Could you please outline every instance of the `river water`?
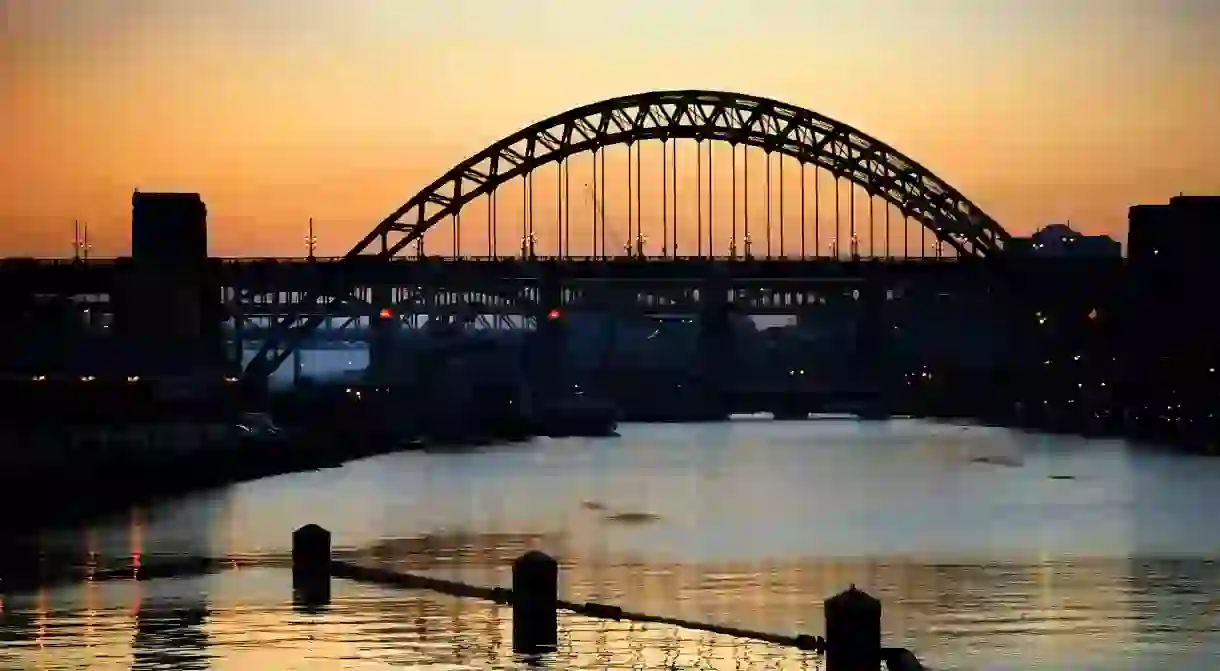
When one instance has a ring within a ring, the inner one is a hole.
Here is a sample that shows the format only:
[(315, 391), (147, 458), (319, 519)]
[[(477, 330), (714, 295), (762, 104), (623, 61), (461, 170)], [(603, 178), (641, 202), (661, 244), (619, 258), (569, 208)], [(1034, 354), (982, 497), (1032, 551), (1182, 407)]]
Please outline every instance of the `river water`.
[[(932, 669), (1213, 669), (1220, 656), (1220, 514), (1220, 461), (1137, 449), (1118, 441), (1039, 436), (992, 428), (951, 426), (908, 420), (869, 424), (843, 418), (784, 423), (743, 418), (723, 425), (623, 425), (621, 439), (551, 439), (462, 453), (406, 453), (379, 457), (324, 471), (275, 477), (127, 514), (86, 528), (43, 536), (46, 547), (106, 560), (175, 555), (227, 557), (239, 568), (201, 577), (132, 581), (89, 582), (5, 597), (0, 625), (0, 669), (190, 669), (507, 668), (509, 616), (503, 609), (477, 602), (336, 582), (333, 607), (315, 615), (293, 610), (284, 558), (293, 528), (312, 521), (333, 530), (335, 544), (373, 560), (484, 584), (508, 584), (507, 562), (528, 547), (550, 550), (563, 562), (563, 590), (569, 598), (619, 604), (626, 608), (785, 633), (822, 633), (821, 600), (853, 583), (882, 600), (885, 644), (912, 648)], [(789, 651), (683, 630), (572, 618), (564, 619), (565, 668), (804, 668), (808, 661)]]

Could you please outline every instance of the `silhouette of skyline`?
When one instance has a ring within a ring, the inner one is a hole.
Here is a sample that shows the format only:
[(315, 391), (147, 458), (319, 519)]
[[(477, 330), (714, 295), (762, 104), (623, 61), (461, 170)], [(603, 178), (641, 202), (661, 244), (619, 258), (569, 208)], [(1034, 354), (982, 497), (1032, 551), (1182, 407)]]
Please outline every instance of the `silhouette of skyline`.
[[(463, 2), (412, 6), (371, 1), (356, 6), (313, 3), (301, 8), (222, 1), (201, 8), (175, 0), (153, 3), (124, 0), (94, 9), (65, 12), (58, 2), (5, 3), (10, 33), (0, 51), (9, 64), (0, 88), (13, 132), (0, 134), (0, 169), (21, 177), (0, 186), (0, 250), (6, 255), (60, 255), (71, 245), (73, 219), (87, 221), (94, 255), (124, 254), (128, 239), (127, 197), (132, 189), (200, 191), (210, 205), (215, 255), (300, 255), (309, 217), (317, 221), (318, 255), (341, 254), (391, 209), (463, 158), (528, 124), (577, 105), (636, 91), (693, 86), (767, 95), (829, 115), (889, 143), (953, 184), (1017, 236), (1067, 219), (1084, 234), (1107, 234), (1125, 242), (1126, 207), (1184, 192), (1207, 193), (1220, 184), (1220, 135), (1215, 128), (1220, 48), (1205, 36), (1220, 17), (1214, 3), (1192, 0), (1157, 3), (1034, 0), (1005, 8), (939, 0), (914, 10), (882, 0), (755, 7), (730, 3), (617, 3), (612, 7), (539, 2), (511, 11)], [(538, 202), (548, 203), (546, 180), (538, 181)]]

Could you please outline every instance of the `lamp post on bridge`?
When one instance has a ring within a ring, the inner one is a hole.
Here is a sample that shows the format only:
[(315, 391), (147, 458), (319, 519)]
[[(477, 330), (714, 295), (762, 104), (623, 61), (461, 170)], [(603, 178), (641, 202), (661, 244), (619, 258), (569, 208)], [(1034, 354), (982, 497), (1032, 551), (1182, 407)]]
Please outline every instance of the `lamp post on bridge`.
[(730, 237), (728, 241), (728, 253), (730, 260), (736, 260), (737, 254), (737, 246), (735, 237)]
[(829, 253), (832, 258), (838, 259), (839, 255), (839, 246), (837, 238), (832, 238), (828, 245), (827, 244)]
[(647, 237), (641, 233), (636, 235), (636, 246), (637, 256), (642, 259), (644, 258), (644, 247), (647, 241)]
[(744, 256), (746, 260), (752, 259), (752, 251), (751, 253), (752, 241), (750, 236), (747, 232), (743, 239), (744, 247)]
[(315, 254), (317, 238), (314, 234), (314, 224), (312, 216), (308, 222), (308, 233), (305, 238), (305, 242), (307, 249), (307, 260), (311, 261), (311, 262), (315, 260)]
[(91, 246), (88, 241), (87, 223), (84, 223), (74, 220), (73, 258), (76, 260), (82, 260), (87, 261)]
[(535, 246), (538, 240), (537, 236), (533, 233), (530, 233), (522, 238), (521, 254), (523, 259), (527, 258), (531, 260), (535, 258)]
[(853, 233), (850, 239), (850, 255), (852, 260), (859, 260), (859, 243), (858, 236)]

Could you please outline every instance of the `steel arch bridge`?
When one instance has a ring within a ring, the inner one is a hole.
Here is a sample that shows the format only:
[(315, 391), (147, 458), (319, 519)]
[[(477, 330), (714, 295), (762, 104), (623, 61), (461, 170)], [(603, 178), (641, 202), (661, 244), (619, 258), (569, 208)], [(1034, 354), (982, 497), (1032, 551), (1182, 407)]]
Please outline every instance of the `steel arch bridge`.
[[(887, 144), (841, 122), (800, 107), (760, 96), (705, 90), (673, 90), (621, 96), (578, 107), (528, 126), (462, 161), (387, 216), (343, 257), (342, 262), (393, 260), (444, 220), (457, 218), (466, 205), (483, 196), (493, 200), (497, 188), (515, 179), (529, 177), (533, 171), (552, 162), (562, 167), (570, 156), (627, 144), (629, 171), (632, 145), (649, 140), (675, 143), (675, 174), (677, 140), (720, 142), (735, 146), (753, 147), (824, 171), (865, 191), (870, 199), (881, 198), (908, 219), (914, 220), (937, 240), (937, 249), (947, 244), (961, 257), (993, 259), (1004, 255), (1012, 236), (957, 190), (918, 163)], [(300, 341), (350, 299), (350, 287), (332, 287), (305, 296), (288, 310), (246, 368), (247, 376), (267, 376), (289, 357)], [(533, 242), (522, 241), (522, 256), (533, 256)], [(495, 203), (489, 205), (488, 226), (494, 226)], [(770, 162), (768, 158), (767, 177), (770, 190)]]

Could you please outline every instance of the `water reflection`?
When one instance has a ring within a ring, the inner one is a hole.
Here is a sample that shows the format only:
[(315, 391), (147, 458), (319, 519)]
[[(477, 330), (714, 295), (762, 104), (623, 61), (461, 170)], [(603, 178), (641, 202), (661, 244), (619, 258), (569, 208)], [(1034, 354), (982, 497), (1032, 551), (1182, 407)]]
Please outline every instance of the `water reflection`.
[[(87, 669), (182, 669), (249, 670), (365, 668), (380, 669), (434, 666), (456, 669), (526, 668), (511, 652), (511, 611), (501, 606), (422, 593), (384, 591), (340, 582), (333, 607), (321, 615), (301, 616), (270, 594), (287, 578), (283, 570), (260, 570), (231, 572), (215, 578), (190, 580), (193, 589), (210, 588), (218, 592), (218, 602), (208, 610), (184, 604), (182, 581), (112, 584), (100, 596), (101, 627), (87, 615), (85, 587), (62, 588), (47, 597), (58, 605), (53, 630), (44, 633), (40, 644), (4, 648), (6, 668), (36, 668), (48, 671)], [(544, 667), (558, 669), (631, 668), (782, 669), (816, 668), (816, 659), (806, 653), (670, 627), (632, 625), (564, 615), (559, 651), (544, 661)], [(33, 606), (32, 599), (19, 599), (18, 610)], [(138, 612), (128, 610), (133, 597), (139, 605)]]
[[(986, 668), (996, 668), (994, 659), (1016, 651), (1051, 660), (1062, 657), (1118, 659), (1148, 649), (1140, 645), (1139, 629), (1157, 622), (1160, 641), (1192, 632), (1199, 635), (1191, 645), (1200, 643), (1220, 653), (1220, 628), (1206, 618), (1207, 593), (1220, 593), (1220, 566), (1201, 560), (1175, 562), (1176, 574), (1164, 576), (1160, 584), (1133, 584), (1125, 560), (1083, 559), (1047, 559), (1039, 563), (926, 564), (916, 561), (851, 559), (720, 563), (710, 566), (630, 560), (610, 563), (591, 558), (561, 554), (564, 599), (615, 603), (632, 610), (693, 620), (725, 623), (752, 629), (791, 634), (821, 632), (822, 599), (853, 583), (874, 594), (885, 603), (883, 626), (888, 641), (928, 653), (943, 668), (971, 668), (971, 660)], [(363, 562), (409, 568), (444, 577), (503, 585), (509, 585), (508, 548), (488, 548), (487, 555), (501, 554), (506, 560), (492, 573), (481, 567), (392, 559), (383, 547), (362, 557)]]
[[(1141, 577), (1131, 578), (1125, 560), (1048, 560), (1041, 564), (926, 564), (907, 561), (837, 560), (699, 565), (639, 561), (597, 562), (571, 555), (563, 556), (565, 598), (610, 600), (631, 609), (781, 632), (820, 632), (821, 599), (852, 581), (883, 599), (886, 640), (912, 648), (940, 669), (1094, 668), (1135, 669), (1158, 667), (1172, 659), (1176, 668), (1206, 669), (1220, 649), (1211, 594), (1220, 593), (1220, 566), (1201, 560), (1147, 562)], [(141, 582), (89, 583), (7, 598), (0, 624), (6, 668), (84, 669), (105, 668), (306, 668), (321, 661), (360, 660), (376, 666), (445, 664), (460, 668), (501, 668), (510, 658), (510, 612), (495, 605), (416, 592), (394, 592), (337, 581), (333, 606), (320, 614), (303, 615), (291, 609), (288, 571), (276, 568), (244, 568), (209, 577)], [(711, 668), (777, 668), (778, 660), (795, 661), (795, 652), (693, 632), (566, 617), (562, 668), (583, 669), (619, 664), (715, 663)], [(501, 546), (484, 538), (482, 558), (468, 566), (442, 566), (446, 550), (435, 541), (431, 572), (508, 580), (508, 562), (522, 542), (509, 536)], [(396, 562), (383, 547), (364, 556), (364, 561)], [(487, 556), (504, 557), (489, 570)]]
[[(418, 595), (336, 591), (335, 607), (314, 615), (291, 612), (288, 578), (279, 576), (293, 528), (313, 521), (329, 528), (347, 556), (480, 584), (508, 584), (510, 562), (527, 549), (543, 549), (562, 560), (564, 597), (614, 603), (629, 609), (787, 633), (821, 633), (821, 601), (852, 582), (882, 598), (887, 641), (914, 649), (937, 669), (1211, 668), (1220, 644), (1212, 594), (1220, 593), (1217, 557), (1220, 519), (1209, 511), (1220, 477), (1220, 461), (1142, 452), (1118, 442), (1037, 437), (1000, 430), (898, 422), (887, 423), (825, 422), (642, 427), (625, 425), (622, 440), (549, 440), (470, 453), (390, 455), (324, 471), (271, 478), (125, 516), (84, 530), (43, 536), (42, 545), (85, 561), (126, 561), (195, 553), (234, 558), (243, 570), (219, 576), (166, 583), (194, 585), (175, 595), (126, 597), (124, 610), (93, 606), (94, 637), (109, 642), (105, 632), (126, 626), (129, 655), (140, 611), (160, 623), (183, 608), (177, 631), (202, 631), (213, 668), (309, 667), (275, 651), (331, 646), (318, 658), (363, 660), (372, 665), (426, 659), (476, 666), (471, 660), (505, 660), (506, 615), (491, 607)], [(71, 657), (72, 645), (44, 622), (84, 620), (83, 595), (52, 595), (44, 617), (29, 599), (5, 606), (5, 641), (57, 640), (56, 655)], [(654, 654), (648, 645), (634, 653), (623, 626), (569, 621), (569, 638), (580, 642), (581, 664), (624, 663)], [(737, 642), (699, 653), (698, 635), (658, 658), (726, 654)], [(98, 595), (118, 588), (98, 584)]]
[(0, 659), (3, 658), (4, 650), (11, 646), (25, 646), (36, 639), (36, 624), (39, 617), (37, 609), (23, 610), (16, 610), (8, 603), (9, 599), (0, 599)]
[(206, 606), (201, 600), (195, 603), (169, 605), (155, 602), (142, 602), (135, 616), (135, 632), (132, 645), (133, 653), (132, 671), (152, 671), (158, 669), (178, 669), (184, 671), (200, 671), (209, 668), (209, 640), (204, 628), (208, 614)]

